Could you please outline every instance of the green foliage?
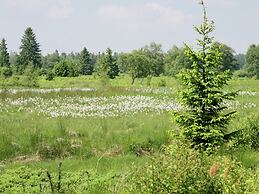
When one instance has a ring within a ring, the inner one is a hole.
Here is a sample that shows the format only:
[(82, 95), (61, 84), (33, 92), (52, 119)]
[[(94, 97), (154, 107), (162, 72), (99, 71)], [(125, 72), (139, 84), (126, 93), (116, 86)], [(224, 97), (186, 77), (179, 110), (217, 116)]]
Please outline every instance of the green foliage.
[(191, 63), (188, 57), (185, 56), (184, 51), (186, 49), (179, 48), (175, 46), (174, 46), (166, 53), (165, 58), (165, 69), (164, 74), (168, 76), (171, 76), (176, 77), (177, 74), (183, 69), (190, 68), (191, 64)]
[(115, 59), (112, 54), (112, 51), (109, 47), (106, 51), (106, 54), (102, 54), (97, 61), (96, 68), (95, 66), (95, 71), (99, 77), (103, 78), (101, 79), (106, 79), (107, 77), (111, 79), (114, 79), (117, 75), (118, 77), (119, 72), (119, 68)]
[(246, 123), (244, 127), (235, 132), (235, 136), (233, 140), (235, 145), (235, 146), (252, 149), (259, 150), (259, 119), (258, 115), (253, 115), (247, 119), (245, 123)]
[(158, 87), (166, 87), (167, 85), (166, 80), (164, 79), (160, 79), (158, 83)]
[(149, 45), (145, 46), (142, 50), (144, 54), (145, 54), (149, 61), (149, 63), (147, 67), (145, 67), (149, 69), (149, 75), (152, 76), (158, 76), (164, 73), (164, 55), (162, 50), (162, 46), (161, 44), (157, 44), (154, 42), (153, 42)]
[(149, 75), (148, 64), (149, 66), (149, 61), (144, 52), (140, 50), (136, 51), (134, 51), (130, 54), (122, 56), (125, 58), (123, 60), (126, 72), (130, 75), (131, 79), (132, 79), (131, 84), (134, 84), (136, 78), (144, 78), (148, 76)]
[(238, 65), (237, 69), (243, 69), (245, 65), (246, 61), (246, 55), (244, 54), (238, 54), (234, 56), (235, 60), (236, 60)]
[(7, 50), (7, 46), (6, 41), (5, 39), (2, 39), (0, 45), (0, 67), (5, 67), (9, 68), (10, 66), (10, 59), (9, 54)]
[(150, 139), (147, 140), (147, 141), (139, 143), (132, 143), (129, 147), (129, 151), (136, 155), (137, 156), (141, 156), (150, 155), (154, 154), (155, 150), (158, 150), (161, 146), (162, 148), (162, 145), (160, 141), (155, 139), (154, 140)]
[(256, 77), (254, 78), (259, 79), (259, 45), (254, 45), (254, 44), (250, 46), (246, 54), (246, 66), (248, 73), (250, 77)]
[(120, 53), (118, 56), (117, 63), (121, 74), (122, 73), (127, 73), (127, 67), (128, 57), (129, 53)]
[(250, 76), (247, 70), (245, 69), (242, 69), (235, 71), (233, 74), (234, 77), (239, 78), (246, 78), (250, 77)]
[(83, 49), (80, 54), (80, 64), (81, 62), (80, 74), (85, 75), (92, 75), (93, 73), (93, 64), (90, 53), (89, 52), (86, 48), (83, 48)]
[(106, 62), (109, 67), (108, 75), (110, 79), (114, 79), (117, 75), (118, 77), (119, 71), (119, 69), (117, 63), (112, 54), (112, 51), (109, 47), (106, 51), (105, 60), (105, 64)]
[(104, 54), (103, 56), (100, 57), (97, 61), (95, 68), (95, 76), (96, 74), (99, 78), (101, 82), (102, 86), (106, 86), (109, 82), (109, 78), (108, 73), (110, 71), (110, 67), (109, 66), (106, 62), (106, 58)]
[(55, 50), (55, 52), (50, 54), (48, 54), (42, 58), (42, 68), (48, 72), (49, 69), (53, 69), (54, 65), (60, 62), (61, 58), (59, 53), (58, 50)]
[(38, 78), (38, 72), (33, 68), (33, 64), (31, 62), (26, 68), (24, 72), (24, 75), (21, 80), (21, 84), (24, 86), (29, 87), (39, 87)]
[(7, 78), (12, 76), (12, 71), (10, 67), (0, 67), (0, 76), (3, 78)]
[(48, 70), (46, 74), (46, 80), (51, 81), (54, 79), (54, 74), (52, 70)]
[(218, 68), (219, 71), (223, 71), (230, 70), (232, 73), (235, 69), (236, 71), (239, 67), (239, 65), (234, 55), (235, 51), (230, 47), (225, 44), (217, 42), (215, 42), (214, 41), (213, 46), (218, 47), (218, 48), (222, 54), (221, 59), (221, 64)]
[(227, 84), (231, 77), (228, 71), (221, 72), (217, 71), (221, 64), (222, 60), (222, 54), (218, 47), (213, 45), (213, 38), (209, 36), (214, 30), (214, 23), (208, 21), (203, 1), (200, 1), (204, 9), (204, 20), (200, 27), (195, 27), (195, 30), (201, 35), (201, 39), (198, 39), (199, 50), (196, 52), (186, 45), (185, 52), (186, 55), (192, 62), (191, 68), (184, 71), (179, 75), (182, 86), (180, 94), (184, 105), (185, 105), (185, 110), (175, 113), (177, 123), (179, 124), (182, 130), (182, 135), (193, 143), (191, 145), (197, 149), (210, 151), (223, 142), (224, 132), (224, 128), (232, 117), (234, 112), (225, 112), (226, 107), (222, 104), (225, 100), (232, 100), (235, 94), (231, 93), (227, 93), (222, 91), (223, 86)]
[(31, 62), (33, 69), (37, 69), (41, 68), (42, 64), (41, 59), (41, 53), (40, 46), (36, 39), (36, 36), (33, 31), (32, 28), (29, 27), (26, 29), (21, 41), (21, 45), (20, 48), (21, 50), (18, 63), (17, 65), (20, 66), (16, 69), (18, 69), (18, 73), (24, 73), (24, 71)]
[(129, 180), (128, 188), (133, 193), (164, 193), (162, 194), (177, 193), (244, 193), (256, 193), (259, 188), (258, 183), (259, 171), (244, 168), (241, 164), (236, 161), (225, 156), (214, 156), (216, 155), (207, 156), (190, 148), (185, 144), (180, 143), (182, 140), (177, 140), (165, 149), (164, 153), (151, 159), (144, 167), (140, 167), (136, 169), (133, 169), (133, 174)]
[(1, 177), (0, 182), (0, 193), (25, 193), (29, 194), (36, 193), (93, 193), (97, 192), (104, 193), (110, 193), (114, 192), (119, 177), (114, 174), (100, 175), (84, 170), (77, 172), (62, 172), (60, 168), (58, 173), (51, 173), (45, 169), (34, 170), (28, 167), (24, 166), (16, 169), (12, 169), (0, 174)]
[(78, 65), (74, 60), (70, 59), (66, 59), (64, 60), (63, 60), (58, 63), (54, 66), (54, 73), (56, 76), (65, 77), (74, 77), (79, 76), (79, 69)]
[(128, 73), (131, 77), (132, 80), (131, 83), (134, 84), (136, 78), (145, 78), (150, 77), (150, 81), (153, 76), (157, 77), (164, 73), (164, 54), (162, 50), (162, 46), (153, 42), (149, 45), (145, 46), (145, 47), (127, 54), (124, 53), (119, 55), (117, 62), (121, 72), (124, 73)]
[(114, 79), (119, 73), (119, 69), (116, 61), (112, 54), (112, 51), (109, 47), (104, 55), (104, 53), (98, 58), (96, 66), (95, 71), (96, 72), (98, 76), (103, 77), (107, 77), (111, 79)]

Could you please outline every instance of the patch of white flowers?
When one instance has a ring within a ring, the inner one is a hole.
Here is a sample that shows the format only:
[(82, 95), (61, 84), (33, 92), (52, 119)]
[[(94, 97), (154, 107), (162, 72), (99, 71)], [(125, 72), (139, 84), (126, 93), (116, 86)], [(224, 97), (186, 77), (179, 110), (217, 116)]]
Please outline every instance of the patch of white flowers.
[[(133, 115), (138, 113), (142, 113), (146, 114), (150, 112), (154, 112), (159, 114), (164, 112), (181, 110), (184, 107), (179, 103), (177, 103), (174, 99), (167, 97), (158, 97), (141, 95), (133, 96), (125, 96), (101, 97), (88, 97), (76, 96), (68, 97), (70, 96), (61, 97), (57, 95), (57, 97), (51, 98), (33, 97), (5, 98), (0, 101), (0, 112), (30, 112), (54, 118), (57, 117), (71, 117), (75, 118), (94, 117), (112, 117), (128, 115)], [(22, 92), (32, 92), (40, 94), (44, 94), (54, 92), (58, 93), (64, 91), (77, 92), (75, 91), (90, 92), (97, 90), (93, 88), (58, 88), (54, 89), (22, 89), (18, 90), (14, 89), (8, 90), (0, 90), (0, 93), (7, 92), (11, 94), (14, 94)], [(241, 103), (238, 101), (228, 101), (223, 104), (228, 108), (233, 110), (242, 109), (248, 109), (255, 108), (257, 104), (251, 103)], [(173, 92), (170, 88), (142, 88), (138, 89), (133, 89), (133, 90), (141, 93), (164, 94), (169, 94)], [(258, 95), (259, 93), (255, 92), (239, 92), (239, 95), (247, 95), (251, 96)]]
[(242, 104), (238, 101), (226, 101), (228, 102), (224, 102), (223, 105), (227, 107), (227, 108), (231, 110), (244, 109), (248, 109), (255, 108), (256, 106), (256, 104), (255, 103), (251, 103), (250, 101), (250, 103), (246, 103)]
[(179, 110), (183, 107), (171, 99), (167, 98), (160, 98), (145, 96), (137, 95), (139, 96), (126, 96), (104, 97), (58, 97), (54, 98), (46, 99), (39, 97), (33, 97), (25, 98), (21, 97), (17, 99), (7, 98), (4, 100), (0, 106), (0, 111), (12, 110), (19, 111), (34, 112), (48, 116), (53, 117), (71, 117), (75, 118), (92, 117), (112, 117), (124, 115), (132, 115), (138, 113), (147, 113), (152, 112), (161, 113), (165, 111)]
[(242, 96), (254, 96), (259, 95), (259, 92), (255, 92), (245, 91), (241, 91), (237, 93), (239, 94), (237, 95)]
[(145, 88), (141, 88), (131, 89), (126, 89), (131, 91), (132, 90), (139, 93), (155, 94), (161, 94), (168, 95), (173, 93), (175, 91), (171, 88), (167, 87), (156, 88), (149, 87)]
[(97, 90), (94, 88), (54, 88), (52, 89), (9, 89), (3, 90), (5, 89), (0, 89), (0, 94), (3, 93), (11, 93), (9, 94), (24, 93), (29, 92), (34, 93), (43, 94), (55, 92), (57, 93), (60, 92), (92, 92)]

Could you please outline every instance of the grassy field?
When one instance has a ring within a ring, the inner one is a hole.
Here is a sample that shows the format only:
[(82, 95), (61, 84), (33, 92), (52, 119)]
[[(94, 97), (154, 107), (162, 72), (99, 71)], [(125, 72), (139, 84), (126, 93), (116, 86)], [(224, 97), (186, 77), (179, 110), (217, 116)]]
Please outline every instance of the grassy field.
[[(151, 85), (147, 86), (146, 80), (138, 80), (134, 86), (130, 85), (130, 79), (126, 76), (122, 76), (105, 84), (93, 77), (65, 78), (57, 78), (53, 81), (47, 81), (43, 78), (39, 78), (39, 88), (34, 89), (16, 88), (2, 89), (0, 95), (0, 176), (9, 170), (25, 166), (35, 169), (43, 168), (51, 172), (55, 172), (59, 161), (63, 161), (62, 172), (78, 172), (84, 169), (102, 174), (117, 173), (124, 173), (129, 171), (133, 165), (141, 166), (160, 150), (163, 144), (169, 143), (169, 131), (178, 128), (173, 124), (171, 112), (180, 108), (177, 98), (177, 93), (179, 86), (175, 79), (166, 77), (152, 79)], [(259, 80), (240, 79), (231, 81), (225, 90), (238, 91), (239, 94), (234, 102), (227, 102), (226, 105), (231, 109), (237, 110), (236, 116), (230, 124), (227, 130), (232, 132), (245, 127), (247, 119), (255, 116), (259, 111)], [(258, 152), (244, 149), (231, 153), (248, 167), (255, 167), (259, 165), (259, 157)]]

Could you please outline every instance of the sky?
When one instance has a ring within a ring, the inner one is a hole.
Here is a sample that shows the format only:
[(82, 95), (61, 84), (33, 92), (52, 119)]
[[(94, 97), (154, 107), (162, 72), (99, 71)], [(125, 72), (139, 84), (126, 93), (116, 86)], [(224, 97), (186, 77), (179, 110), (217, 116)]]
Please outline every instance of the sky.
[[(130, 52), (131, 50), (140, 48), (152, 42), (161, 43), (165, 52), (174, 45), (181, 47), (184, 42), (194, 47), (197, 35), (193, 28), (194, 25), (199, 25), (202, 20), (202, 11), (198, 0), (0, 0), (0, 38), (6, 38), (9, 51), (19, 52), (20, 42), (26, 28), (32, 27), (40, 44), (43, 54), (54, 52), (56, 49), (62, 52), (80, 52), (84, 46), (91, 52), (104, 52), (108, 47), (117, 52)], [(206, 4), (209, 19), (215, 21), (216, 29), (214, 33), (215, 40), (222, 42), (230, 46), (238, 53), (245, 53), (250, 44), (259, 44), (259, 0), (204, 0)]]

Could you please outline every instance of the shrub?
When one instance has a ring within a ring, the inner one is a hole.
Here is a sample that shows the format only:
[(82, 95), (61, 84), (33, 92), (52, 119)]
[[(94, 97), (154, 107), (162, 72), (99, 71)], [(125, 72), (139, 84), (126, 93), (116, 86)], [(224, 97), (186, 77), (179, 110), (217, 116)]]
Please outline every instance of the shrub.
[(1, 77), (6, 78), (11, 77), (12, 76), (12, 72), (11, 68), (7, 67), (0, 67), (0, 73)]
[(21, 85), (29, 87), (39, 87), (38, 78), (38, 72), (34, 69), (32, 64), (30, 63), (25, 70), (24, 75), (25, 75), (21, 81), (22, 82)]
[(135, 143), (130, 145), (129, 150), (130, 152), (135, 154), (137, 156), (149, 155), (153, 153), (154, 153), (154, 148), (155, 146), (153, 141), (151, 140), (146, 141), (148, 142), (139, 143)]
[(167, 85), (165, 80), (164, 79), (160, 79), (158, 83), (158, 87), (166, 87)]
[(248, 118), (246, 122), (245, 127), (237, 131), (234, 136), (234, 141), (236, 146), (240, 146), (249, 148), (250, 149), (259, 149), (259, 116), (255, 116), (253, 115), (252, 117)]
[(259, 188), (258, 179), (259, 175), (259, 171), (244, 168), (240, 163), (228, 157), (213, 155), (208, 156), (190, 148), (188, 144), (185, 145), (177, 141), (165, 149), (163, 153), (154, 158), (143, 167), (134, 169), (133, 174), (128, 181), (127, 187), (131, 193), (155, 193), (159, 194), (174, 193), (232, 193), (256, 193)]
[(53, 74), (52, 70), (48, 70), (46, 74), (46, 78), (45, 79), (49, 81), (52, 81), (54, 78), (54, 72)]
[(74, 77), (79, 76), (79, 70), (77, 65), (74, 61), (70, 60), (64, 60), (58, 63), (54, 66), (54, 72), (56, 76), (65, 77)]
[(250, 76), (248, 72), (246, 71), (248, 70), (242, 69), (235, 71), (233, 76), (238, 78), (242, 78), (249, 77)]

